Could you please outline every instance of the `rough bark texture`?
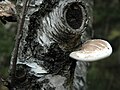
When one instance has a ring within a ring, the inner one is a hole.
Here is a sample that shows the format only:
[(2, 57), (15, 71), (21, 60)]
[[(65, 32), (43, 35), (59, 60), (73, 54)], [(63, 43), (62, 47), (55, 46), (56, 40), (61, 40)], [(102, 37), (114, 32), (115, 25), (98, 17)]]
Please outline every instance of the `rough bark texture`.
[[(90, 0), (31, 0), (28, 11), (25, 13), (27, 13), (23, 30), (22, 34), (22, 38), (20, 43), (17, 61), (16, 81), (15, 82), (14, 88), (18, 90), (85, 90), (86, 84), (86, 71), (87, 63), (74, 60), (69, 57), (70, 52), (71, 52), (75, 50), (82, 45), (83, 42), (89, 39), (91, 35), (87, 34), (88, 33), (86, 32), (91, 33), (92, 29), (91, 28), (92, 19), (91, 21), (91, 4)], [(21, 17), (21, 9), (23, 5), (23, 1), (22, 0), (18, 0), (17, 3), (17, 11)]]

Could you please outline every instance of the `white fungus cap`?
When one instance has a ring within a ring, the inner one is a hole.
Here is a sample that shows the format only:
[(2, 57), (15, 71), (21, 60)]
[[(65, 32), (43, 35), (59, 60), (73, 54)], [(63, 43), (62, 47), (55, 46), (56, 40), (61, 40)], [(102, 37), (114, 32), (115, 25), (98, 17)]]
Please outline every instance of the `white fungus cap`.
[(0, 1), (0, 16), (4, 16), (8, 17), (14, 15), (12, 14), (16, 14), (15, 5), (9, 1), (7, 0), (3, 1)]
[(89, 40), (85, 42), (82, 46), (79, 51), (75, 51), (71, 53), (70, 52), (70, 57), (77, 60), (82, 61), (96, 61), (107, 57), (111, 55), (112, 51), (112, 47), (111, 46), (107, 41), (99, 39), (91, 39), (93, 40)]

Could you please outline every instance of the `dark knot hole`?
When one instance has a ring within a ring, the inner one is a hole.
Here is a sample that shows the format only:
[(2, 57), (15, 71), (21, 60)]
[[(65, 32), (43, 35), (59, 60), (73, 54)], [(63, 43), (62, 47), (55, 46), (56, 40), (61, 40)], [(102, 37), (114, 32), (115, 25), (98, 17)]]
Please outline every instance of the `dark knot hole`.
[(65, 15), (66, 20), (68, 25), (73, 29), (79, 29), (81, 26), (83, 20), (83, 16), (82, 9), (79, 3), (77, 2), (75, 2), (73, 3), (66, 8)]

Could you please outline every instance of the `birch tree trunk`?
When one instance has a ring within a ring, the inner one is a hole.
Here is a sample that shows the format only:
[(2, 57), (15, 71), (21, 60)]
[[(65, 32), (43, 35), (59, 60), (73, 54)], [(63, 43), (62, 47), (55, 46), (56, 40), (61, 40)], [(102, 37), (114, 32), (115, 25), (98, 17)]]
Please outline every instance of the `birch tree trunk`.
[[(16, 78), (14, 82), (16, 84), (12, 85), (12, 89), (19, 90), (85, 90), (86, 88), (86, 73), (87, 63), (85, 62), (80, 62), (73, 59), (69, 57), (70, 53), (75, 50), (82, 45), (82, 43), (89, 39), (91, 35), (87, 33), (91, 33), (92, 29), (91, 30), (92, 24), (91, 26), (92, 21), (91, 16), (91, 7), (92, 1), (88, 0), (31, 0), (29, 7), (28, 5), (28, 10), (26, 13), (25, 21), (23, 29), (21, 42), (20, 42), (17, 60)], [(23, 4), (23, 0), (17, 0), (17, 12), (21, 17), (21, 11)]]

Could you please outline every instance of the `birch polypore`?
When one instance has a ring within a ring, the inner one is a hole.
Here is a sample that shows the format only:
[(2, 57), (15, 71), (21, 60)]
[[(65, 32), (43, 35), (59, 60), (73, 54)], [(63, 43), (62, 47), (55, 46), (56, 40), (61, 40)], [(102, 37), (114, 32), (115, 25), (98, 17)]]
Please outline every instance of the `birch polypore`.
[(15, 5), (10, 2), (11, 1), (6, 0), (2, 0), (1, 2), (0, 0), (0, 17), (3, 16), (7, 16), (5, 17), (12, 16), (14, 13), (15, 15)]
[(70, 57), (76, 59), (76, 60), (85, 61), (96, 61), (107, 57), (111, 55), (112, 51), (112, 47), (111, 46), (107, 41), (99, 39), (92, 39), (94, 40), (89, 40), (84, 43), (80, 49), (80, 50), (75, 51), (70, 54)]
[(15, 5), (9, 1), (7, 0), (0, 0), (0, 21), (4, 24), (6, 24), (6, 22), (16, 22), (17, 21), (16, 12)]

